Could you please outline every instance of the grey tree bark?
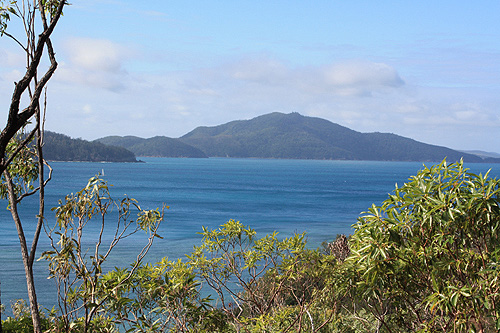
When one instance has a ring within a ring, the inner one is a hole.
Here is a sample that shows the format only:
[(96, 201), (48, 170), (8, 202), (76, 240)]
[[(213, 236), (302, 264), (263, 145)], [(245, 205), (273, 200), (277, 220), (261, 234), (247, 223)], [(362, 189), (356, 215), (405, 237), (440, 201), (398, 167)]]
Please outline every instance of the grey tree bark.
[[(0, 174), (4, 175), (8, 191), (9, 205), (19, 238), (27, 285), (34, 332), (41, 333), (42, 331), (34, 281), (33, 267), (39, 236), (43, 225), (44, 203), (44, 188), (46, 181), (43, 174), (44, 168), (42, 149), (43, 131), (43, 125), (40, 116), (40, 99), (45, 87), (57, 68), (57, 63), (52, 43), (50, 38), (62, 14), (64, 6), (67, 4), (66, 0), (53, 1), (39, 0), (25, 0), (21, 1), (8, 1), (6, 6), (4, 1), (0, 1), (1, 19), (1, 34), (11, 38), (22, 48), (26, 55), (27, 65), (25, 74), (15, 85), (9, 109), (7, 122), (0, 134)], [(36, 134), (36, 149), (39, 163), (38, 176), (38, 187), (35, 191), (21, 195), (16, 193), (12, 176), (9, 172), (8, 167), (20, 152), (25, 148)], [(39, 212), (37, 218), (37, 223), (30, 249), (26, 240), (22, 223), (17, 210), (17, 205), (24, 196), (33, 194), (39, 192)], [(21, 19), (26, 33), (26, 44), (21, 43), (17, 38), (5, 31), (10, 12)], [(24, 128), (33, 117), (37, 120), (35, 126), (13, 152), (7, 153), (7, 146), (20, 130)], [(50, 63), (47, 69), (41, 70), (40, 63), (45, 54), (48, 58)], [(35, 20), (40, 20), (42, 25), (42, 32), (35, 31)], [(21, 102), (23, 95), (29, 101), (26, 107), (21, 108)], [(43, 72), (43, 76), (39, 77), (39, 72)]]

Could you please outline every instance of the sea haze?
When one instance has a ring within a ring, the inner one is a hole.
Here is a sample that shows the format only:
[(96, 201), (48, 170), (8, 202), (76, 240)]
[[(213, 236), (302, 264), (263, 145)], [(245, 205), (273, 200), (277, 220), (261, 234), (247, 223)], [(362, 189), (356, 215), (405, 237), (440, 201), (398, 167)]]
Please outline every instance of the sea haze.
[[(125, 195), (135, 198), (143, 208), (152, 209), (166, 204), (171, 207), (165, 212), (165, 221), (160, 231), (164, 239), (158, 239), (148, 257), (148, 261), (155, 261), (164, 256), (174, 259), (182, 257), (200, 243), (202, 226), (215, 228), (232, 218), (254, 228), (261, 237), (275, 230), (284, 238), (296, 232), (307, 232), (308, 246), (315, 249), (324, 241), (330, 241), (339, 233), (349, 234), (360, 213), (367, 210), (372, 203), (380, 204), (394, 188), (396, 183), (401, 185), (422, 168), (424, 164), (417, 162), (373, 162), (359, 161), (248, 159), (213, 158), (207, 159), (142, 158), (147, 163), (97, 163), (53, 162), (54, 173), (46, 191), (47, 210), (46, 217), (49, 225), (54, 225), (54, 213), (49, 210), (68, 194), (76, 192), (85, 186), (89, 178), (99, 173), (104, 173), (104, 179), (112, 184), (111, 193), (115, 199), (121, 199)], [(26, 287), (16, 232), (4, 199), (0, 213), (0, 262), (2, 266), (0, 277), (2, 302), (8, 306), (11, 300), (26, 297)], [(134, 260), (134, 255), (144, 243), (143, 233), (133, 238), (128, 239), (112, 254), (108, 267), (126, 266)], [(47, 279), (46, 263), (40, 261), (35, 264), (39, 303), (50, 308), (56, 303), (53, 281)], [(26, 233), (32, 232), (36, 205), (35, 197), (21, 203)], [(500, 164), (466, 164), (475, 173), (484, 173), (491, 167), (491, 176), (500, 176)], [(42, 233), (38, 255), (49, 246), (46, 236)], [(90, 237), (95, 236), (95, 227), (89, 226)]]

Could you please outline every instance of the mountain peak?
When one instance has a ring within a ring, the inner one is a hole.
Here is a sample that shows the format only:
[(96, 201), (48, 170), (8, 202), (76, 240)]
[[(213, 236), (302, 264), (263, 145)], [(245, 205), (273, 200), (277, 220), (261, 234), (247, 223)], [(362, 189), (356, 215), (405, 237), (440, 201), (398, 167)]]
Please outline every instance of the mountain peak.
[(215, 126), (198, 127), (178, 139), (159, 137), (145, 139), (134, 137), (108, 137), (97, 140), (103, 143), (117, 145), (129, 149), (139, 156), (198, 157), (219, 157), (309, 159), (400, 161), (439, 162), (446, 158), (449, 162), (463, 159), (467, 162), (499, 162), (500, 159), (483, 159), (476, 155), (457, 151), (444, 147), (426, 144), (394, 134), (386, 133), (361, 133), (322, 118), (305, 116), (295, 112), (289, 113), (273, 112), (247, 120), (237, 120)]
[(208, 156), (233, 157), (322, 159), (369, 160), (394, 161), (440, 161), (446, 158), (450, 161), (462, 158), (466, 161), (473, 162), (482, 162), (481, 158), (474, 155), (456, 151), (451, 149), (427, 144), (393, 134), (383, 133), (361, 133), (321, 118), (304, 116), (296, 112), (288, 113), (274, 112), (246, 120), (235, 121), (212, 127), (199, 127), (183, 136), (178, 140), (203, 150)]

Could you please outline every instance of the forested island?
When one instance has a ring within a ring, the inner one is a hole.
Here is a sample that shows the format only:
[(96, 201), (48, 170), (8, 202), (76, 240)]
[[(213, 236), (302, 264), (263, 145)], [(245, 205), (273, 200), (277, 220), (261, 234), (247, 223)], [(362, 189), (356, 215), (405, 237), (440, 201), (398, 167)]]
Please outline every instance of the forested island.
[(146, 139), (134, 136), (108, 136), (90, 142), (82, 139), (73, 139), (65, 135), (46, 131), (45, 136), (45, 155), (48, 160), (65, 161), (76, 161), (137, 162), (136, 156), (153, 157), (197, 158), (218, 157), (294, 159), (402, 161), (439, 162), (445, 158), (449, 161), (457, 161), (462, 159), (466, 162), (481, 163), (500, 163), (500, 158), (484, 155), (479, 152), (466, 152), (435, 145), (426, 144), (412, 139), (389, 133), (361, 133), (321, 118), (309, 117), (295, 113), (285, 114), (276, 112), (247, 120), (234, 121), (213, 127), (199, 127), (178, 138), (159, 136)]
[(122, 147), (105, 145), (105, 144), (97, 142), (91, 142), (80, 139), (73, 139), (68, 136), (48, 131), (44, 132), (44, 155), (45, 159), (55, 161), (74, 161), (97, 162), (137, 162), (135, 155), (130, 151)]
[(97, 142), (119, 146), (130, 150), (138, 156), (181, 157), (223, 157), (301, 159), (360, 160), (385, 161), (410, 161), (439, 162), (445, 158), (449, 161), (457, 161), (462, 159), (467, 162), (476, 162), (499, 163), (500, 159), (453, 150), (445, 147), (427, 144), (394, 134), (386, 133), (361, 133), (321, 118), (309, 117), (294, 113), (287, 114), (275, 112), (247, 120), (234, 121), (213, 127), (199, 127), (179, 138), (157, 137), (146, 139), (130, 136), (112, 136), (96, 139)]
[(209, 157), (201, 150), (183, 142), (177, 139), (162, 136), (158, 136), (147, 139), (134, 136), (109, 136), (95, 141), (107, 145), (119, 146), (131, 151), (137, 156), (156, 157), (180, 157), (203, 158)]

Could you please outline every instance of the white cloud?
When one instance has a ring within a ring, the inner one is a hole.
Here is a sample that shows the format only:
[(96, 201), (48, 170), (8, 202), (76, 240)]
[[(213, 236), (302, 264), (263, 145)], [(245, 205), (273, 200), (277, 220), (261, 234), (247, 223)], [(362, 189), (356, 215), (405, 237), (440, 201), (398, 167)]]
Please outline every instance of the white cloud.
[[(136, 135), (144, 137), (159, 135), (178, 137), (199, 126), (212, 126), (238, 119), (247, 119), (274, 111), (289, 113), (295, 111), (305, 115), (321, 117), (361, 132), (391, 132), (425, 142), (445, 145), (455, 148), (481, 148), (468, 143), (462, 133), (471, 133), (477, 128), (489, 128), (500, 125), (496, 110), (497, 100), (484, 98), (491, 95), (482, 89), (474, 90), (467, 88), (431, 88), (405, 83), (395, 68), (380, 62), (343, 62), (314, 66), (294, 67), (275, 59), (260, 56), (253, 59), (249, 57), (222, 63), (217, 66), (180, 71), (148, 72), (132, 72), (128, 75), (119, 70), (114, 74), (105, 71), (85, 70), (73, 64), (63, 66), (63, 75), (74, 75), (67, 79), (84, 84), (78, 92), (69, 85), (59, 86), (60, 94), (70, 97), (66, 105), (82, 105), (79, 109), (64, 106), (59, 96), (57, 106), (71, 119), (85, 118), (70, 130), (64, 117), (53, 117), (51, 121), (65, 121), (57, 127), (76, 137), (94, 138), (110, 135)], [(113, 89), (122, 84), (122, 90)], [(84, 108), (85, 104), (93, 107)]]
[(75, 65), (90, 71), (95, 71), (116, 72), (122, 70), (122, 59), (126, 51), (120, 46), (108, 40), (85, 38), (74, 38), (66, 42), (66, 49), (70, 57), (70, 61)]
[(130, 57), (130, 52), (127, 48), (107, 40), (86, 38), (73, 38), (65, 42), (65, 61), (61, 61), (60, 67), (56, 73), (56, 78), (63, 81), (71, 83), (93, 86), (113, 91), (119, 91), (124, 89), (128, 73), (124, 68), (123, 62)]
[(9, 96), (14, 87), (14, 82), (18, 82), (23, 78), (26, 67), (26, 54), (16, 44), (16, 47), (11, 49), (7, 47), (0, 48), (0, 81), (4, 81), (6, 85), (5, 90), (9, 92)]
[(381, 63), (354, 61), (336, 63), (326, 68), (324, 72), (325, 82), (335, 88), (340, 95), (359, 95), (370, 94), (376, 91), (387, 88), (393, 88), (402, 86), (404, 82), (400, 77), (396, 70), (387, 64)]
[(87, 104), (83, 106), (82, 110), (84, 114), (89, 115), (87, 114), (92, 114), (93, 112), (92, 106), (88, 104)]

